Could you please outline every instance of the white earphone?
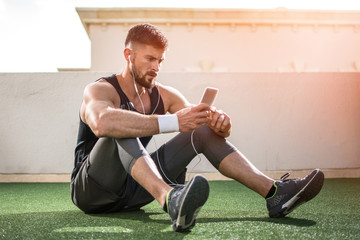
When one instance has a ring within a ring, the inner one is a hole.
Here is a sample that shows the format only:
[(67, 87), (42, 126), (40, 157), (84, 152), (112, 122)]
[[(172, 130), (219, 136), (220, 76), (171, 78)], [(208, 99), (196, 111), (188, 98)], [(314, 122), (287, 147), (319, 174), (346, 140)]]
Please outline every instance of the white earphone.
[[(129, 64), (130, 71), (133, 77), (133, 80), (135, 78), (134, 75), (132, 66), (132, 62), (130, 56), (131, 55), (128, 56)], [(135, 84), (135, 81), (134, 82)]]

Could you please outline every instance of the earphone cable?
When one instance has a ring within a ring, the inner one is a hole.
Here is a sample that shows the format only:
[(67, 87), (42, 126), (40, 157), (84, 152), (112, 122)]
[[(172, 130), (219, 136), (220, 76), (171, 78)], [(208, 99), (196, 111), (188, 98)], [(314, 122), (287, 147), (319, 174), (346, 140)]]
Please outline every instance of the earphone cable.
[[(161, 165), (159, 155), (155, 137), (153, 135), (153, 139), (155, 147), (156, 156), (157, 160), (160, 170), (165, 178), (167, 179), (170, 184), (170, 186), (174, 186), (179, 185), (175, 180), (175, 183), (168, 178), (163, 169)], [(139, 94), (136, 86), (134, 73), (133, 72), (131, 67), (131, 72), (134, 84), (134, 87), (141, 104), (144, 116), (146, 114), (144, 105), (140, 95)], [(199, 159), (199, 162), (192, 168), (194, 168), (200, 163), (201, 159), (200, 155), (196, 149), (195, 144), (194, 146), (193, 135), (195, 130), (193, 130), (191, 134), (191, 144), (195, 152)], [(160, 90), (158, 82), (156, 82), (156, 87), (158, 91), (158, 98), (157, 103), (154, 109), (151, 114), (154, 114), (159, 105), (160, 101)]]

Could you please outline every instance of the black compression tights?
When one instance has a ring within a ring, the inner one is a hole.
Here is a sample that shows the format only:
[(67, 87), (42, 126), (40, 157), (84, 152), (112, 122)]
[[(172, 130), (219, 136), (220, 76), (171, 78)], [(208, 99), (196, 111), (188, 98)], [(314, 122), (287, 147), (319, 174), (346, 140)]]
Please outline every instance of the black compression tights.
[[(89, 157), (90, 165), (88, 172), (91, 177), (104, 187), (113, 192), (120, 192), (128, 174), (130, 174), (134, 163), (140, 156), (150, 155), (154, 161), (158, 168), (160, 173), (166, 182), (170, 184), (169, 178), (173, 183), (182, 174), (187, 166), (196, 155), (191, 142), (191, 138), (192, 132), (180, 133), (160, 147), (156, 152), (149, 154), (140, 142), (138, 138), (118, 139), (106, 138), (100, 138), (91, 152)], [(193, 143), (198, 153), (203, 153), (215, 168), (218, 169), (220, 162), (228, 155), (236, 150), (234, 146), (224, 139), (215, 134), (211, 129), (204, 125), (193, 133)]]

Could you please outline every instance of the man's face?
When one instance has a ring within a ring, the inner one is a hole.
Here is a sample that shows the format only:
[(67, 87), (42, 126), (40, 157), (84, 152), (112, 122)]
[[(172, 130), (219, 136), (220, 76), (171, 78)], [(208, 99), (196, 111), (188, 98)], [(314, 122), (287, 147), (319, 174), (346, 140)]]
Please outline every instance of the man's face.
[(165, 49), (156, 48), (150, 45), (139, 45), (134, 49), (134, 57), (131, 56), (132, 62), (132, 69), (136, 83), (146, 88), (150, 88), (154, 87), (156, 79), (162, 63), (165, 57)]

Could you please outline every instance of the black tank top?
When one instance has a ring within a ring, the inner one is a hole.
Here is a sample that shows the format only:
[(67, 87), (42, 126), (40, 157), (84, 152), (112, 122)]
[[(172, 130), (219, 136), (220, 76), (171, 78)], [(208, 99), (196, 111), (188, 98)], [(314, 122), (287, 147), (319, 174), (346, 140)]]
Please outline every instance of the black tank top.
[[(96, 143), (98, 138), (92, 131), (88, 125), (83, 122), (80, 117), (77, 141), (77, 145), (75, 149), (75, 156), (74, 167), (71, 178), (73, 179), (83, 163)], [(137, 111), (133, 106), (133, 105), (125, 94), (122, 90), (118, 82), (115, 74), (108, 77), (101, 78), (99, 79), (104, 79), (112, 85), (116, 90), (119, 95), (121, 102), (120, 108), (132, 111)], [(157, 88), (155, 87), (149, 90), (151, 102), (151, 114), (164, 114), (164, 107), (162, 99)], [(145, 147), (146, 147), (150, 140), (151, 140), (152, 136), (148, 136), (144, 137), (141, 137), (140, 140)]]

